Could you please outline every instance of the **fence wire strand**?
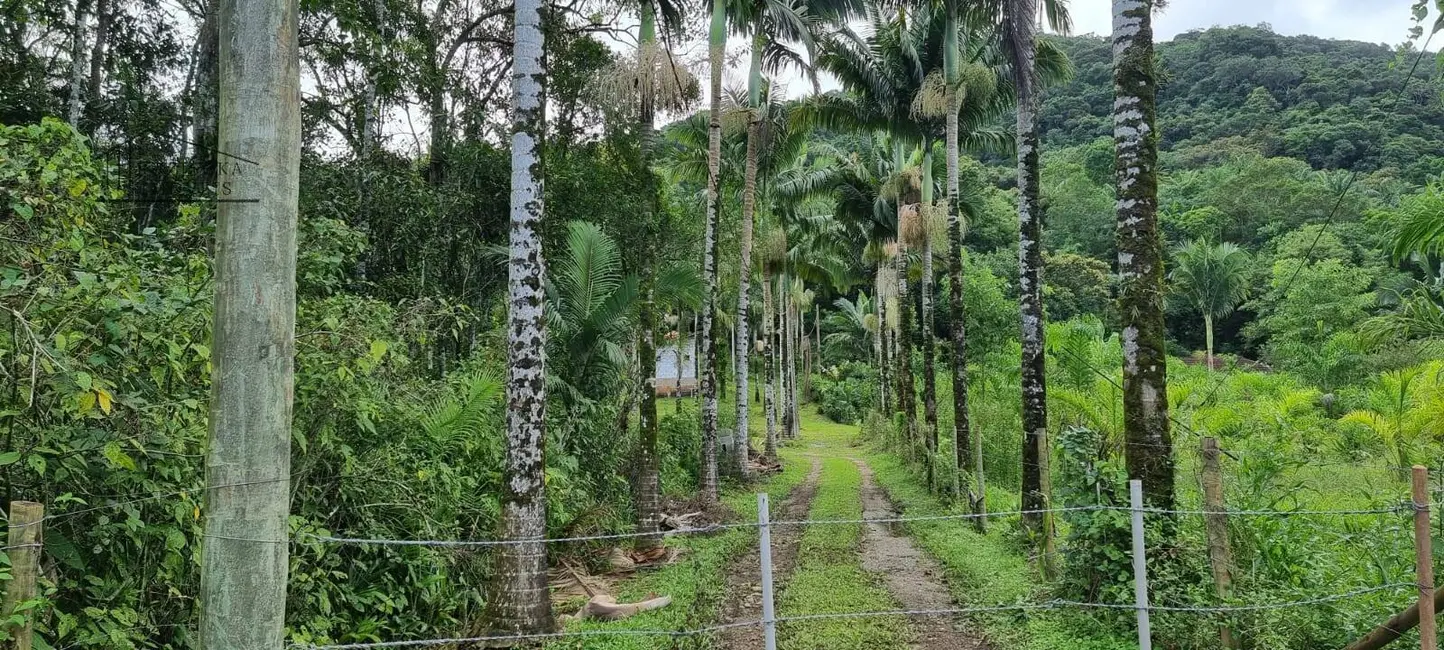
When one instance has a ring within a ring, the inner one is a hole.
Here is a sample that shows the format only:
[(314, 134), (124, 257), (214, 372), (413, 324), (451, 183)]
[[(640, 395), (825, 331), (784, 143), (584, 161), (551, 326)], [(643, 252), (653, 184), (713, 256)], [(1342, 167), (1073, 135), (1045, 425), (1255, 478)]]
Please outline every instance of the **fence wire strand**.
[[(563, 631), (548, 633), (342, 644), (329, 645), (293, 644), (291, 650), (371, 650), (387, 648), (416, 647), (513, 640), (518, 641), (554, 639), (573, 637), (639, 636), (670, 638), (687, 638), (741, 627), (760, 627), (769, 622), (780, 625), (810, 621), (909, 616), (955, 616), (972, 614), (1053, 610), (1070, 608), (1136, 610), (1141, 608), (1133, 604), (1097, 603), (1063, 600), (1050, 600), (1037, 603), (1021, 603), (1006, 605), (927, 609), (820, 613), (779, 616), (771, 621), (753, 620), (714, 625), (688, 630), (634, 630), (628, 629)], [(1416, 583), (1398, 582), (1333, 595), (1290, 602), (1224, 606), (1168, 606), (1150, 605), (1142, 609), (1157, 612), (1214, 614), (1285, 609), (1325, 604), (1380, 592), (1417, 588)]]

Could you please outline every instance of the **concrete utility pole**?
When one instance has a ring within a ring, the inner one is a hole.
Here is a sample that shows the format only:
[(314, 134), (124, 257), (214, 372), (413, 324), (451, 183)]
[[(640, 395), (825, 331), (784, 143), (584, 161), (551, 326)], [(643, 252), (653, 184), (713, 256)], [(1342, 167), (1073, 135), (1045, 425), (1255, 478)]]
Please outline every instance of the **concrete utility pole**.
[(205, 650), (273, 650), (282, 648), (288, 559), (289, 478), (293, 391), (296, 233), (300, 148), (298, 13), (297, 0), (221, 0), (219, 8), (219, 115), (212, 397), (210, 406), (205, 535), (202, 555), (200, 644)]

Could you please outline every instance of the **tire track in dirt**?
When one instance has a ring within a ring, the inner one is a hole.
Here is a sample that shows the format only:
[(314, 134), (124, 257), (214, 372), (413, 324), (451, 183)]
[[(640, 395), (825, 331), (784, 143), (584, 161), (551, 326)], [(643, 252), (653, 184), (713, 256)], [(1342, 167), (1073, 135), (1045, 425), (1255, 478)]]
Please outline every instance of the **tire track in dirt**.
[[(748, 552), (732, 562), (727, 571), (726, 601), (723, 605), (722, 623), (730, 623), (761, 620), (761, 588), (760, 567), (755, 542)], [(804, 527), (799, 525), (772, 528), (774, 585), (782, 586), (797, 564), (798, 547)], [(813, 457), (808, 477), (791, 492), (781, 508), (771, 512), (773, 520), (805, 520), (818, 487), (822, 466), (821, 457)], [(720, 648), (727, 650), (756, 650), (764, 646), (761, 626), (747, 626), (727, 629), (720, 633)]]
[[(865, 526), (861, 555), (864, 569), (878, 575), (903, 608), (909, 610), (944, 609), (956, 607), (944, 580), (942, 567), (914, 544), (911, 538), (894, 532), (891, 524), (870, 523)], [(964, 621), (952, 616), (909, 616), (912, 642), (908, 646), (913, 650), (988, 650), (988, 646), (980, 638), (966, 631)], [(854, 459), (862, 475), (863, 516), (867, 519), (888, 518), (897, 516), (890, 500), (874, 480), (872, 470), (864, 461)]]

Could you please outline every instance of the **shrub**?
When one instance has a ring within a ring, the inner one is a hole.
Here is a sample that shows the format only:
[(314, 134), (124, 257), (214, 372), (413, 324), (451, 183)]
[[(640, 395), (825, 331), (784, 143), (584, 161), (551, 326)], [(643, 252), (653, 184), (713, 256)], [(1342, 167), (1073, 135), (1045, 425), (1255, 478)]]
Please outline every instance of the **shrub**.
[(818, 394), (819, 410), (822, 415), (840, 424), (854, 424), (870, 409), (874, 407), (876, 399), (877, 381), (875, 371), (864, 363), (852, 362), (828, 369), (813, 382)]

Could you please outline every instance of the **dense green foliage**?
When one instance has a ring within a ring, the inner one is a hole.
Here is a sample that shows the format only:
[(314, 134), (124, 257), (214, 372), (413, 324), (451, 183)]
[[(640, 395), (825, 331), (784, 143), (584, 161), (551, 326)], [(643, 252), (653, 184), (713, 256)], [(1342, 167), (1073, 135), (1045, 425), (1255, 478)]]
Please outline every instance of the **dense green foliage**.
[[(945, 17), (937, 7), (915, 12), (905, 30), (891, 11), (873, 11), (878, 48), (816, 38), (819, 58), (852, 89), (789, 103), (758, 79), (762, 141), (750, 143), (733, 96), (722, 121), (719, 278), (699, 278), (709, 115), (679, 111), (659, 135), (635, 123), (629, 63), (590, 32), (623, 29), (629, 6), (608, 24), (570, 8), (549, 16), (544, 244), (548, 324), (547, 521), (553, 536), (630, 531), (641, 369), (637, 304), (652, 289), (664, 340), (684, 340), (704, 282), (716, 283), (723, 391), (740, 317), (761, 333), (761, 282), (752, 282), (751, 313), (737, 314), (739, 280), (757, 272), (797, 314), (801, 360), (831, 448), (840, 448), (853, 422), (882, 450), (877, 477), (907, 514), (961, 513), (948, 491), (973, 481), (974, 467), (955, 467), (951, 377), (937, 375), (939, 444), (918, 476), (927, 447), (881, 407), (898, 363), (879, 369), (881, 348), (905, 336), (950, 361), (949, 262), (961, 263), (972, 435), (977, 436), (990, 509), (1013, 510), (1021, 484), (1017, 184), (1010, 145), (1013, 73), (989, 23), (967, 42), (960, 184), (965, 250), (953, 260), (936, 218), (947, 192), (940, 101)], [(486, 551), (320, 543), (315, 537), (486, 539), (496, 536), (503, 445), (504, 293), (510, 171), (505, 101), (511, 45), (505, 7), (492, 3), (354, 3), (304, 2), (302, 39), (308, 79), (301, 181), (288, 636), (297, 643), (393, 641), (478, 633), (491, 566)], [(1179, 503), (1196, 507), (1198, 438), (1221, 440), (1231, 508), (1387, 508), (1405, 494), (1398, 468), (1444, 453), (1444, 291), (1444, 113), (1432, 60), (1416, 51), (1234, 27), (1188, 32), (1160, 46), (1160, 221), (1171, 273), (1167, 320)], [(19, 0), (0, 17), (41, 37), (0, 48), (0, 464), (5, 497), (46, 503), (44, 600), (35, 611), (40, 637), (56, 648), (185, 648), (194, 646), (211, 365), (213, 209), (204, 128), (203, 47), (150, 0), (117, 0), (90, 75), (72, 76), (67, 4)], [(1103, 37), (1048, 37), (1041, 49), (1046, 334), (1053, 504), (1118, 504), (1125, 490), (1112, 133), (1112, 45)], [(1058, 576), (1045, 579), (1011, 517), (979, 535), (964, 521), (929, 522), (909, 530), (945, 566), (960, 603), (994, 605), (1063, 597), (1114, 603), (1129, 599), (1125, 526), (1118, 512), (1075, 512), (1058, 519)], [(1239, 568), (1233, 604), (1277, 603), (1407, 580), (1410, 558), (1399, 516), (1368, 519), (1235, 517), (1229, 525)], [(671, 629), (714, 623), (726, 566), (749, 546), (741, 530), (681, 542), (686, 559), (622, 586), (623, 597), (665, 590), (677, 605), (622, 625)], [(809, 529), (786, 611), (891, 607), (892, 602), (855, 564), (858, 526)], [(1316, 608), (1249, 613), (1229, 619), (1253, 648), (1339, 647), (1404, 602), (1382, 591)], [(978, 617), (997, 647), (1112, 650), (1129, 646), (1129, 612)], [(1200, 521), (1186, 517), (1149, 538), (1163, 546), (1155, 585), (1168, 604), (1214, 606)], [(659, 424), (661, 488), (670, 498), (691, 499), (703, 470), (697, 410), (667, 403)], [(816, 621), (784, 631), (784, 648), (894, 645), (901, 623), (879, 618), (863, 624)], [(834, 458), (813, 508), (814, 517), (858, 517), (856, 467)], [(740, 267), (738, 244), (748, 146), (759, 156), (757, 269)], [(1160, 642), (1175, 648), (1214, 648), (1213, 627), (1179, 612), (1155, 618)], [(932, 326), (900, 333), (896, 270), (914, 287), (931, 286)], [(762, 488), (779, 497), (803, 478), (801, 455), (784, 448), (785, 470)], [(403, 105), (427, 114), (429, 144), (395, 127)], [(597, 549), (571, 543), (555, 550), (570, 563), (598, 562)], [(674, 106), (684, 108), (696, 90), (676, 67)], [(767, 72), (802, 58), (774, 41)], [(750, 494), (740, 489), (724, 499), (737, 516), (751, 515)], [(378, 106), (391, 132), (368, 140), (366, 124)], [(914, 246), (891, 265), (910, 217)], [(1222, 360), (1202, 368), (1195, 350), (1217, 347)], [(926, 284), (921, 241), (931, 245), (935, 275)], [(628, 637), (589, 647), (646, 648)], [(74, 125), (57, 120), (79, 98)], [(182, 10), (201, 20), (205, 2)]]

